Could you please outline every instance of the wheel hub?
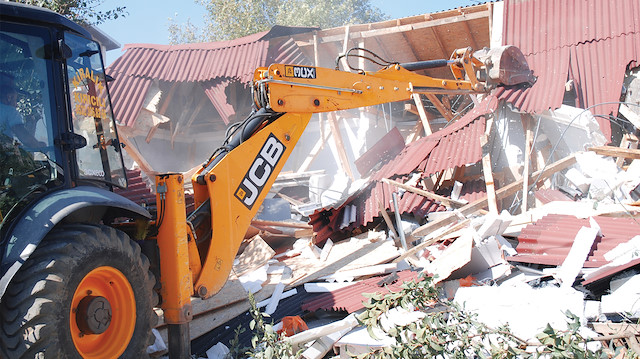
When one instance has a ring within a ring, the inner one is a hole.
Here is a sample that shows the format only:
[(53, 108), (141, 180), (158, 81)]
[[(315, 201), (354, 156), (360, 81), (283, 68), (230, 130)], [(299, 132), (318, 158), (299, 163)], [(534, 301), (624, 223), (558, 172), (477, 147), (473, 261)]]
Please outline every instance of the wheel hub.
[(107, 330), (111, 322), (112, 314), (111, 306), (108, 300), (101, 296), (87, 296), (81, 300), (79, 304), (76, 318), (78, 327), (82, 332), (84, 334), (102, 334)]

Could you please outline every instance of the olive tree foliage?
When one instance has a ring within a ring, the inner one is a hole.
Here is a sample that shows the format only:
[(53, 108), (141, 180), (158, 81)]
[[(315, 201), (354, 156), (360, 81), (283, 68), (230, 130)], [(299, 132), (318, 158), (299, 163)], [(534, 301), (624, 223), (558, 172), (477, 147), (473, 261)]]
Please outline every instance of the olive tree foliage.
[(180, 25), (175, 19), (170, 19), (169, 31), (171, 44), (184, 43), (228, 40), (271, 29), (275, 25), (326, 28), (355, 24), (375, 22), (384, 20), (388, 18), (381, 10), (370, 4), (370, 0), (195, 0), (206, 8), (204, 16), (205, 24), (203, 29), (192, 24), (190, 20)]
[(97, 8), (104, 2), (101, 0), (10, 0), (10, 1), (47, 8), (56, 12), (76, 22), (94, 25), (98, 25), (110, 20), (116, 19), (120, 17), (124, 17), (128, 14), (125, 6), (119, 6), (113, 9), (102, 11)]

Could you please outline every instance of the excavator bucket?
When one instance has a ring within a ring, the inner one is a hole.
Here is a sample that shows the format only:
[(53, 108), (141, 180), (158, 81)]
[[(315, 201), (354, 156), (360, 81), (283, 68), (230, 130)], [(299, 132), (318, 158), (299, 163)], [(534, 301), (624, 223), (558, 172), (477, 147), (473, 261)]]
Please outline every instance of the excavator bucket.
[(490, 49), (486, 48), (475, 52), (474, 57), (484, 63), (486, 67), (486, 75), (488, 81), (496, 84), (510, 86), (525, 83), (533, 84), (535, 81), (535, 77), (529, 67), (525, 58), (520, 49), (514, 46), (509, 45)]

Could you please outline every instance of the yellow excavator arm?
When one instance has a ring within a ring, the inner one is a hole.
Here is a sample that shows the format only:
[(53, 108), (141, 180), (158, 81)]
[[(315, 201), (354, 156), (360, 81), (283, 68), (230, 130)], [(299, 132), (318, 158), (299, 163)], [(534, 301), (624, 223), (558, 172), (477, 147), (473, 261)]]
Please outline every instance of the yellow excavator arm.
[[(209, 298), (220, 290), (227, 280), (239, 247), (252, 220), (314, 113), (342, 110), (410, 99), (416, 93), (439, 94), (477, 94), (486, 92), (498, 84), (512, 85), (521, 82), (531, 82), (533, 78), (520, 51), (512, 46), (496, 51), (489, 50), (484, 58), (474, 56), (469, 48), (455, 51), (450, 59), (409, 63), (388, 63), (378, 72), (353, 72), (317, 67), (277, 64), (254, 71), (253, 96), (257, 110), (246, 119), (231, 128), (225, 142), (192, 177), (196, 210), (185, 217), (185, 204), (182, 174), (164, 174), (156, 177), (158, 212), (158, 243), (161, 261), (161, 298), (166, 322), (170, 324), (170, 352), (180, 352), (176, 345), (188, 346), (188, 323), (192, 317), (190, 297)], [(446, 65), (451, 69), (454, 79), (439, 79), (418, 74), (414, 71)], [(171, 337), (174, 337), (174, 349), (171, 349)]]

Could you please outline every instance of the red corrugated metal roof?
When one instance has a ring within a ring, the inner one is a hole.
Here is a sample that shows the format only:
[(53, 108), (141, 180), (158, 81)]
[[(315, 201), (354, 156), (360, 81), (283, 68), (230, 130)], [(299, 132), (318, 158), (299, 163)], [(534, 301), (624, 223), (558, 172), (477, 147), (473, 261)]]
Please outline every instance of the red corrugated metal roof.
[(302, 310), (313, 312), (319, 310), (345, 311), (351, 313), (364, 308), (364, 303), (369, 299), (362, 295), (377, 293), (386, 294), (390, 292), (396, 292), (400, 290), (403, 283), (418, 279), (418, 273), (411, 271), (402, 271), (396, 273), (398, 278), (392, 283), (382, 286), (377, 283), (388, 278), (393, 274), (382, 277), (374, 277), (360, 281), (350, 286), (321, 295), (301, 305)]
[(262, 32), (245, 37), (228, 41), (209, 43), (170, 45), (142, 44), (128, 44), (124, 46), (125, 53), (113, 62), (108, 70), (114, 75), (128, 75), (152, 78), (163, 81), (176, 82), (192, 82), (212, 80), (217, 77), (237, 77), (248, 81), (252, 78), (254, 69), (265, 62), (269, 42), (262, 39), (268, 32)]
[[(523, 228), (518, 238), (519, 243), (516, 248), (518, 255), (507, 258), (512, 261), (556, 266), (562, 264), (570, 250), (576, 235), (582, 226), (590, 227), (589, 219), (582, 219), (568, 215), (547, 215), (536, 222)], [(640, 232), (640, 219), (624, 217), (620, 218), (598, 216), (593, 217), (600, 227), (603, 235), (595, 240), (594, 245), (583, 267), (592, 268), (599, 267), (608, 263), (603, 255), (620, 244), (628, 241)]]
[[(557, 1), (535, 0), (505, 0), (503, 34), (503, 44), (519, 46), (538, 80), (530, 89), (498, 89), (495, 94), (501, 98), (512, 103), (523, 112), (538, 113), (548, 109), (556, 109), (562, 104), (565, 83), (569, 75), (575, 82), (579, 107), (585, 108), (598, 105), (590, 110), (596, 115), (605, 115), (617, 112), (617, 104), (599, 105), (608, 102), (618, 102), (624, 73), (628, 65), (635, 66), (640, 59), (640, 3), (636, 0), (575, 0)], [(603, 133), (609, 138), (611, 133), (609, 122), (605, 119), (598, 118)]]
[[(371, 182), (363, 189), (351, 197), (337, 208), (326, 209), (310, 215), (310, 224), (314, 227), (316, 243), (320, 243), (342, 231), (352, 231), (373, 222), (380, 215), (379, 202), (387, 210), (395, 211), (391, 201), (393, 192), (397, 191), (396, 187), (382, 183), (381, 179), (386, 178), (404, 182), (407, 176), (416, 170), (423, 171), (425, 176), (441, 171), (463, 165), (477, 162), (482, 158), (481, 137), (485, 130), (486, 119), (482, 116), (497, 109), (498, 101), (495, 97), (489, 96), (456, 122), (438, 132), (407, 145), (400, 154), (371, 176)], [(408, 213), (423, 217), (431, 212), (447, 210), (443, 206), (420, 195), (405, 191), (398, 203), (401, 214)], [(341, 228), (343, 214), (346, 206), (356, 206), (357, 219), (345, 228)]]
[[(152, 81), (179, 82), (204, 82), (208, 97), (219, 95), (221, 89), (217, 87), (222, 79), (237, 79), (245, 83), (251, 81), (256, 68), (275, 62), (283, 62), (310, 65), (309, 61), (291, 39), (277, 40), (271, 41), (274, 37), (309, 31), (313, 28), (300, 28), (276, 26), (270, 30), (232, 40), (219, 42), (172, 45), (142, 44), (128, 44), (124, 46), (125, 53), (113, 62), (106, 71), (115, 79), (110, 87), (115, 116), (121, 125), (132, 126), (137, 117)], [(226, 104), (226, 95), (223, 99), (212, 101), (222, 118), (226, 121), (234, 112), (230, 104)]]

